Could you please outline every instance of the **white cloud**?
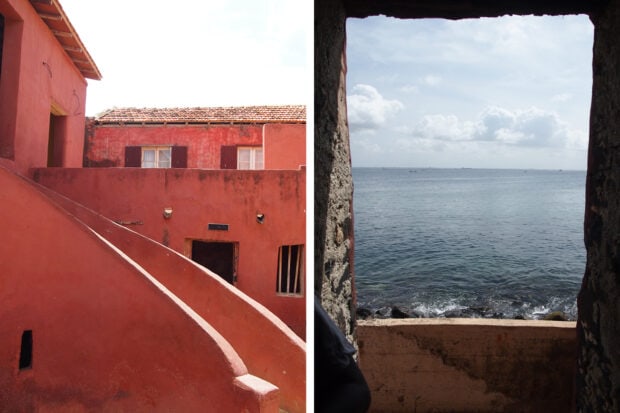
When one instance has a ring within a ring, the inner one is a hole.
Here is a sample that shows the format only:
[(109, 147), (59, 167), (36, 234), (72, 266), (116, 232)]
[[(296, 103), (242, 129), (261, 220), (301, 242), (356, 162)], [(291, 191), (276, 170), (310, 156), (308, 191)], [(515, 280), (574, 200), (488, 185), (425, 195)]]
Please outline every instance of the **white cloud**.
[(400, 91), (409, 94), (414, 94), (419, 93), (419, 88), (417, 85), (409, 84), (405, 84), (399, 88)]
[[(591, 78), (591, 55), (593, 26), (586, 16), (572, 16), (560, 17), (507, 16), (493, 19), (466, 19), (455, 21), (436, 19), (397, 19), (378, 17), (347, 21), (347, 42), (348, 74), (354, 83), (371, 83), (387, 93), (386, 86), (412, 83), (421, 86), (442, 88), (442, 94), (451, 94), (471, 98), (479, 97), (488, 104), (521, 106), (550, 101), (551, 97), (561, 92), (571, 93), (575, 102), (589, 98), (589, 82)], [(375, 45), (369, 51), (368, 44)]]
[(377, 141), (372, 141), (368, 139), (362, 139), (357, 141), (357, 144), (366, 152), (374, 153), (377, 154), (382, 152), (382, 149), (380, 145), (375, 142)]
[(403, 109), (404, 105), (399, 100), (390, 100), (386, 99), (372, 86), (364, 84), (357, 84), (352, 88), (351, 93), (347, 95), (348, 118), (350, 129), (353, 131), (373, 130), (385, 124), (388, 118), (392, 117), (395, 113)]
[(570, 148), (582, 148), (584, 133), (576, 130), (571, 130), (566, 123), (561, 120), (556, 113), (542, 110), (534, 107), (524, 110), (510, 110), (498, 107), (488, 107), (474, 120), (461, 120), (455, 115), (434, 114), (425, 116), (411, 128), (399, 128), (400, 132), (407, 133), (417, 139), (460, 142), (469, 141), (493, 142), (500, 144), (512, 146)]
[(441, 76), (435, 75), (426, 75), (422, 80), (423, 83), (429, 86), (436, 86), (440, 84), (442, 80)]
[(573, 94), (569, 93), (560, 93), (553, 96), (552, 96), (550, 100), (553, 102), (566, 102), (572, 99), (573, 99)]
[(351, 84), (372, 84), (384, 96), (401, 102), (406, 110), (397, 111), (379, 126), (362, 125), (359, 119), (352, 119), (352, 141), (365, 138), (362, 133), (373, 133), (386, 139), (376, 140), (384, 152), (373, 162), (380, 165), (405, 164), (424, 164), (440, 166), (487, 166), (503, 167), (524, 165), (534, 167), (572, 169), (584, 169), (586, 156), (589, 102), (591, 93), (591, 54), (594, 27), (587, 16), (543, 17), (506, 17), (494, 19), (466, 19), (455, 21), (439, 19), (398, 19), (375, 17), (347, 20), (347, 81)]
[(451, 141), (471, 140), (476, 131), (476, 124), (468, 121), (461, 121), (454, 115), (433, 114), (435, 115), (427, 115), (422, 118), (412, 130), (413, 135), (421, 138)]
[(568, 127), (566, 123), (560, 120), (557, 114), (553, 112), (549, 112), (536, 108), (532, 108), (525, 110), (510, 111), (502, 108), (491, 107), (484, 111), (479, 121), (481, 125), (481, 133), (473, 138), (484, 140), (493, 140), (511, 145), (516, 145), (542, 147), (566, 147), (568, 138)]

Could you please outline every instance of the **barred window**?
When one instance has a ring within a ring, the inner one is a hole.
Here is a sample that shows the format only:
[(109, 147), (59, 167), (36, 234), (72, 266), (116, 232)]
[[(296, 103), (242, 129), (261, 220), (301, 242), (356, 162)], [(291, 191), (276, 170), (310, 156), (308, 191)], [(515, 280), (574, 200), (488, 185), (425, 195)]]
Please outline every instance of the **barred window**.
[(290, 245), (279, 247), (278, 259), (277, 282), (276, 289), (277, 293), (282, 294), (300, 296), (302, 295), (303, 275), (304, 264), (303, 261), (303, 245)]

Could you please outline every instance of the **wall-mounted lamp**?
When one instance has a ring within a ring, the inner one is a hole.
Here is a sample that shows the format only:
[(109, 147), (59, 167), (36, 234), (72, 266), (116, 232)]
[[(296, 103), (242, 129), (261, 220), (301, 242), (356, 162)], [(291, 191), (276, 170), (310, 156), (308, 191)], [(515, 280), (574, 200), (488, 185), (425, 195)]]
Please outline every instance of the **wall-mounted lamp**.
[(261, 213), (258, 213), (256, 216), (256, 220), (259, 224), (263, 224), (264, 223), (265, 215)]
[(166, 220), (167, 219), (171, 218), (173, 211), (174, 210), (170, 207), (165, 207), (163, 211), (163, 216)]

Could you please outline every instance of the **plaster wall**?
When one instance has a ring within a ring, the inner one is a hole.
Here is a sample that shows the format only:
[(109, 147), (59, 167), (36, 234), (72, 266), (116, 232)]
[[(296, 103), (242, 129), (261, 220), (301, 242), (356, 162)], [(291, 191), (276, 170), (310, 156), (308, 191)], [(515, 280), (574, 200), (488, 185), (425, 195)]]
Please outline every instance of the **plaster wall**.
[(306, 124), (264, 124), (264, 158), (265, 169), (295, 170), (299, 169), (302, 165), (306, 165)]
[(77, 167), (82, 165), (84, 116), (87, 83), (51, 32), (27, 0), (0, 0), (0, 11), (6, 18), (5, 36), (0, 83), (0, 156), (10, 160), (10, 168), (25, 175), (30, 167), (43, 167), (47, 165), (50, 113), (53, 111), (64, 119), (64, 131), (57, 141), (61, 162), (60, 166)]
[(234, 348), (244, 361), (250, 373), (264, 379), (280, 388), (280, 407), (289, 413), (305, 411), (305, 344), (298, 336), (270, 311), (214, 274), (163, 245), (113, 222), (94, 212), (40, 185), (41, 190), (78, 219), (99, 233), (139, 264), (213, 326)]
[[(3, 309), (0, 313), (0, 405), (3, 411), (233, 411), (278, 412), (279, 392), (275, 386), (248, 373), (246, 366), (232, 347), (215, 329), (125, 256), (18, 176), (0, 167), (0, 223), (7, 242), (0, 243), (0, 260), (3, 264), (0, 282), (0, 299)], [(23, 331), (32, 331), (31, 352), (20, 343)], [(20, 366), (20, 355), (30, 352), (32, 356), (29, 365)]]
[(283, 123), (258, 125), (147, 125), (100, 125), (93, 121), (87, 127), (84, 166), (123, 167), (124, 163), (125, 146), (188, 146), (187, 168), (220, 169), (221, 146), (264, 146), (265, 169), (286, 169), (297, 170), (302, 165), (306, 164), (305, 153), (306, 147), (305, 138), (306, 124), (287, 124)]
[(125, 146), (147, 146), (151, 145), (174, 146), (188, 146), (187, 168), (219, 169), (221, 155), (220, 148), (225, 145), (254, 146), (261, 146), (263, 141), (262, 125), (114, 125), (98, 125), (94, 123), (88, 127), (89, 131), (86, 135), (86, 146), (84, 166), (124, 167)]
[(360, 366), (370, 387), (372, 396), (371, 412), (568, 412), (574, 409), (574, 381), (576, 365), (577, 340), (574, 322), (462, 319), (409, 319), (405, 320), (377, 320), (359, 321), (357, 326)]
[[(34, 171), (36, 181), (101, 214), (114, 221), (124, 223), (133, 230), (165, 245), (186, 256), (191, 256), (191, 240), (217, 241), (238, 243), (237, 279), (235, 286), (270, 310), (301, 337), (305, 337), (305, 291), (300, 297), (276, 294), (277, 259), (279, 246), (305, 244), (305, 168), (297, 171), (254, 171), (175, 169), (107, 168), (56, 169), (48, 168)], [(208, 223), (229, 224), (228, 231), (208, 230)], [(172, 218), (164, 219), (163, 210), (168, 207), (173, 209)], [(264, 224), (258, 223), (256, 217), (259, 212), (265, 215)]]

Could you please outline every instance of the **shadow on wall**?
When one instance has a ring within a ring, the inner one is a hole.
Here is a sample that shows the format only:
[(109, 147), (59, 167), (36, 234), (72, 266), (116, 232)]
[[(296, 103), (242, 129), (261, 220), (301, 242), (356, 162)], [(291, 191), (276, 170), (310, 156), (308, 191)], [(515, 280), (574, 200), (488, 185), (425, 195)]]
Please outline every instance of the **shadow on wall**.
[(229, 343), (213, 328), (164, 287), (108, 243), (21, 178), (0, 168), (0, 182), (2, 186), (0, 223), (12, 242), (0, 244), (0, 259), (3, 263), (3, 287), (0, 291), (3, 310), (0, 314), (0, 405), (11, 411), (29, 411), (50, 409), (111, 410), (136, 411), (157, 407), (166, 410), (199, 411), (208, 405), (219, 411), (277, 411), (279, 392), (275, 386), (249, 374), (244, 363)]
[(290, 412), (305, 411), (305, 344), (290, 328), (263, 306), (227, 283), (222, 278), (172, 250), (148, 238), (119, 225), (84, 207), (44, 187), (38, 188), (81, 221), (99, 233), (139, 264), (207, 321), (229, 342), (244, 361), (250, 373), (262, 377), (280, 388), (281, 407)]

